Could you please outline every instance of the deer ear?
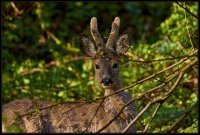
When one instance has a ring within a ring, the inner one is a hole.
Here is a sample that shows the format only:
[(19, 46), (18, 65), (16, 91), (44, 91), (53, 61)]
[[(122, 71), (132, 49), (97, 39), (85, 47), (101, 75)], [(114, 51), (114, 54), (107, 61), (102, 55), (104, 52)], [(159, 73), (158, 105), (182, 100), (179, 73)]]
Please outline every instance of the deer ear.
[(124, 53), (128, 50), (130, 43), (130, 38), (128, 34), (126, 33), (125, 33), (121, 35), (118, 39), (115, 45), (115, 50), (118, 56), (119, 55), (120, 55)]
[(96, 55), (96, 49), (94, 43), (85, 35), (81, 35), (81, 39), (80, 37), (81, 43), (81, 49), (84, 54), (88, 56), (93, 57)]

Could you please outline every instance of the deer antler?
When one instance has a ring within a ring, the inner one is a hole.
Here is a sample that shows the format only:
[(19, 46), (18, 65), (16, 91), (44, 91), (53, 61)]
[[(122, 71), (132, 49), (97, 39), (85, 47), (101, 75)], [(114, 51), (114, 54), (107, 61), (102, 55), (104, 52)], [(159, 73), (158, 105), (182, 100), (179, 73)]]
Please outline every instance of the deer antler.
[(108, 39), (106, 44), (106, 48), (108, 48), (114, 51), (114, 46), (113, 48), (114, 42), (115, 42), (118, 35), (118, 33), (120, 25), (120, 18), (119, 17), (115, 17), (114, 22), (113, 20), (111, 31)]
[(91, 19), (90, 26), (90, 31), (94, 40), (96, 44), (96, 46), (99, 50), (104, 48), (104, 44), (102, 39), (98, 31), (97, 23), (97, 19), (98, 18), (94, 17)]

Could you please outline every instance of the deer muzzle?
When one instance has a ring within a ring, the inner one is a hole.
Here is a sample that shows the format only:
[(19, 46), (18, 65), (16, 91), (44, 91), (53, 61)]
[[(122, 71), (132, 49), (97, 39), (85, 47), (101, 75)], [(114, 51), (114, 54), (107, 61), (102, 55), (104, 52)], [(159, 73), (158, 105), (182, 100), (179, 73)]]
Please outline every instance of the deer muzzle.
[(111, 86), (113, 83), (112, 79), (109, 77), (104, 78), (102, 79), (101, 84), (103, 87), (106, 86)]

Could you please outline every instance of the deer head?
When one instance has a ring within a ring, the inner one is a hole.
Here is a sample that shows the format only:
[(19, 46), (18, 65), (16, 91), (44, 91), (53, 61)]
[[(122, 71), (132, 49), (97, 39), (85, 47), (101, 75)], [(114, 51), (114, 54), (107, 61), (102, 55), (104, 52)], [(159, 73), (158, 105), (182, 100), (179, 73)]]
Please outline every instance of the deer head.
[(120, 21), (119, 17), (115, 17), (114, 22), (113, 20), (111, 31), (108, 39), (106, 45), (104, 43), (98, 31), (97, 22), (96, 16), (91, 19), (90, 27), (90, 31), (92, 36), (94, 40), (94, 42), (89, 39), (86, 35), (82, 35), (81, 38), (81, 48), (84, 54), (87, 56), (94, 58), (93, 65), (94, 63), (95, 72), (95, 76), (96, 80), (98, 80), (102, 87), (107, 88), (111, 88), (117, 85), (118, 85), (119, 81), (118, 73), (119, 65), (119, 59), (122, 54), (126, 52), (129, 47), (130, 42), (128, 34), (122, 34), (118, 39), (118, 33), (120, 25)]

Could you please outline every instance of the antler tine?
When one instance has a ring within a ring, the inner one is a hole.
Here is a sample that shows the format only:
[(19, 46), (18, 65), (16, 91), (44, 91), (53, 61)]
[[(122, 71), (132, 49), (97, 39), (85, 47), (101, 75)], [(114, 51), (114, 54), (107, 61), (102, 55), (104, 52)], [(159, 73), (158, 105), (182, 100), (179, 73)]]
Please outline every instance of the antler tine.
[(98, 49), (101, 48), (105, 47), (104, 46), (103, 40), (102, 39), (98, 31), (97, 23), (97, 19), (98, 18), (94, 17), (91, 19), (90, 26), (90, 31), (95, 42)]
[(113, 46), (116, 39), (117, 38), (120, 25), (120, 18), (119, 17), (115, 17), (114, 22), (113, 20), (111, 31), (108, 39), (106, 44), (106, 48), (114, 49)]

